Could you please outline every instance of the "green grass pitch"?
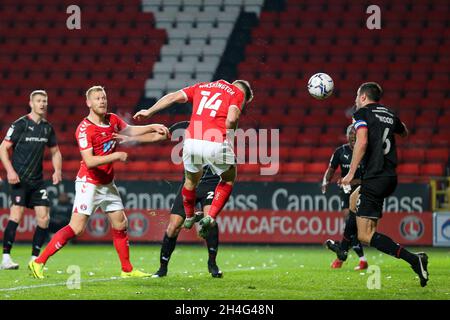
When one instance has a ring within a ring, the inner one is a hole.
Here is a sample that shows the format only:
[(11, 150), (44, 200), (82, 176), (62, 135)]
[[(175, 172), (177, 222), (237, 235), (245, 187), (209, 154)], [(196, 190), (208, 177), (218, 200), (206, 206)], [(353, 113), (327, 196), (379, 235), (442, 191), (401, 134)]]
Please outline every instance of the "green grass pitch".
[[(207, 299), (230, 300), (265, 299), (286, 300), (321, 299), (450, 299), (450, 250), (433, 248), (413, 248), (417, 251), (426, 251), (430, 259), (429, 264), (430, 280), (427, 287), (421, 288), (417, 277), (406, 263), (368, 248), (366, 254), (369, 264), (379, 266), (380, 289), (368, 289), (367, 284), (374, 273), (357, 272), (352, 269), (358, 263), (354, 252), (342, 269), (334, 270), (330, 269), (330, 264), (333, 259), (332, 253), (319, 246), (221, 246), (217, 260), (225, 276), (221, 279), (212, 278), (206, 268), (207, 254), (206, 248), (200, 245), (194, 246), (178, 245), (172, 257), (168, 276), (164, 278), (126, 279), (119, 279), (120, 269), (114, 246), (110, 245), (69, 245), (49, 260), (44, 280), (32, 279), (27, 268), (30, 251), (30, 245), (16, 245), (13, 249), (13, 257), (20, 265), (20, 270), (0, 270), (0, 300), (19, 299), (86, 299), (90, 300), (103, 299), (176, 299), (185, 300)], [(150, 272), (155, 272), (159, 265), (159, 245), (131, 245), (131, 258), (135, 267)], [(77, 281), (76, 274), (66, 272), (70, 265), (79, 266), (81, 282), (78, 289), (69, 289), (66, 282), (72, 283)]]

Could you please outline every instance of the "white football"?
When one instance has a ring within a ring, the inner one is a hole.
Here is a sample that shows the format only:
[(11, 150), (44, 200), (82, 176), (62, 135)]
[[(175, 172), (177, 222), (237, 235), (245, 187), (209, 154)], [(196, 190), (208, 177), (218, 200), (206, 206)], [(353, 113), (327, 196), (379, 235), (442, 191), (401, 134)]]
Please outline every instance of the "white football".
[(331, 95), (333, 91), (334, 87), (334, 83), (332, 79), (328, 74), (324, 73), (316, 73), (309, 79), (308, 84), (308, 90), (311, 95), (315, 98), (320, 100), (325, 99)]

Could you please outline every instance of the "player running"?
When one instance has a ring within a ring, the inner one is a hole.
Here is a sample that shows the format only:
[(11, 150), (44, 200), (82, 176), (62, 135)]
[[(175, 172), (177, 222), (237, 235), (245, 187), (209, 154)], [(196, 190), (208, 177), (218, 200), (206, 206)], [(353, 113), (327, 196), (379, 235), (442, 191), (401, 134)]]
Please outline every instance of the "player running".
[[(47, 237), (49, 221), (49, 203), (46, 186), (43, 180), (43, 158), (45, 147), (49, 147), (54, 171), (52, 178), (53, 184), (58, 184), (62, 179), (61, 175), (62, 157), (57, 142), (55, 132), (52, 126), (45, 118), (47, 113), (48, 95), (44, 90), (31, 91), (29, 104), (31, 112), (15, 121), (8, 130), (6, 136), (0, 146), (0, 157), (7, 174), (7, 180), (10, 185), (11, 209), (8, 223), (4, 232), (3, 247), (3, 256), (0, 269), (10, 270), (19, 268), (19, 264), (14, 262), (10, 255), (18, 226), (22, 219), (25, 207), (34, 209), (36, 216), (37, 224), (32, 243), (31, 261), (39, 255), (41, 248)], [(12, 162), (7, 152), (12, 148)]]
[[(345, 177), (349, 170), (352, 157), (352, 152), (356, 138), (356, 133), (352, 124), (347, 127), (346, 135), (348, 143), (343, 145), (336, 149), (330, 160), (329, 166), (324, 175), (322, 185), (322, 193), (325, 194), (328, 186), (334, 175), (337, 168), (340, 166), (341, 170), (341, 178)], [(347, 193), (342, 188), (340, 184), (341, 179), (338, 180), (338, 184), (340, 188), (341, 208), (345, 218), (345, 224), (356, 225), (356, 215), (354, 211), (349, 210), (350, 200), (350, 195), (361, 183), (361, 171), (359, 166), (351, 183), (351, 191)], [(355, 251), (359, 258), (359, 264), (353, 269), (357, 271), (363, 270), (368, 268), (368, 264), (364, 254), (363, 248), (356, 235), (347, 235), (345, 231), (350, 228), (344, 229), (343, 241), (350, 240), (354, 251)], [(331, 263), (331, 268), (341, 268), (344, 261), (337, 258)], [(327, 240), (327, 242), (336, 243), (332, 240)], [(349, 239), (346, 237), (352, 237)]]
[(193, 102), (193, 109), (189, 126), (186, 132), (183, 148), (183, 161), (186, 179), (182, 189), (183, 204), (186, 215), (184, 227), (190, 229), (195, 222), (194, 217), (195, 202), (197, 198), (195, 190), (203, 174), (203, 166), (208, 165), (215, 174), (219, 175), (221, 179), (215, 190), (215, 195), (208, 213), (200, 222), (201, 228), (200, 233), (205, 235), (215, 223), (215, 218), (225, 205), (232, 191), (236, 175), (236, 162), (233, 147), (233, 137), (227, 134), (236, 129), (239, 117), (245, 105), (253, 99), (253, 94), (249, 82), (242, 80), (236, 80), (232, 84), (224, 80), (219, 80), (213, 82), (197, 84), (169, 94), (163, 97), (147, 110), (141, 110), (135, 114), (134, 118), (140, 120), (147, 119), (156, 113), (176, 103)]
[[(361, 186), (359, 190), (360, 195), (356, 207), (356, 222), (352, 234), (357, 234), (360, 241), (369, 245), (384, 253), (404, 260), (409, 263), (414, 271), (419, 276), (421, 287), (426, 286), (429, 276), (427, 268), (428, 264), (428, 256), (422, 252), (415, 254), (410, 252), (387, 236), (377, 232), (378, 219), (382, 218), (382, 210), (384, 199), (395, 191), (397, 184), (397, 175), (396, 170), (397, 160), (395, 134), (405, 137), (409, 134), (406, 127), (394, 112), (379, 103), (382, 95), (382, 89), (377, 83), (369, 82), (361, 85), (358, 90), (355, 102), (356, 110), (353, 116), (356, 132), (356, 142), (354, 147), (352, 160), (348, 174), (342, 180), (342, 185), (349, 186), (354, 177), (359, 164), (363, 161), (364, 169)], [(338, 256), (345, 257), (348, 251), (348, 241), (332, 247)]]
[(44, 266), (49, 258), (63, 247), (68, 241), (83, 232), (87, 224), (90, 215), (100, 207), (107, 216), (112, 227), (113, 241), (120, 260), (122, 269), (121, 277), (145, 277), (150, 275), (133, 268), (129, 258), (129, 249), (127, 229), (127, 220), (122, 201), (114, 181), (113, 163), (117, 161), (126, 162), (128, 155), (124, 152), (117, 152), (115, 140), (112, 135), (119, 132), (132, 136), (150, 133), (163, 137), (169, 134), (168, 129), (161, 125), (133, 126), (128, 125), (123, 120), (113, 113), (107, 113), (107, 99), (105, 89), (100, 86), (93, 86), (86, 91), (86, 102), (90, 110), (89, 115), (83, 119), (76, 131), (76, 137), (82, 158), (81, 166), (76, 179), (76, 193), (74, 201), (73, 212), (70, 223), (55, 234), (41, 255), (35, 260), (28, 263), (34, 277), (40, 279), (44, 278), (43, 272)]
[[(151, 277), (163, 277), (167, 275), (168, 271), (168, 265), (172, 254), (175, 249), (178, 236), (180, 232), (186, 217), (181, 193), (182, 187), (180, 187), (171, 209), (168, 226), (163, 238), (160, 254), (160, 269)], [(196, 205), (201, 206), (201, 211), (195, 213), (193, 221), (198, 222), (203, 218), (205, 213), (208, 214), (214, 197), (214, 193), (217, 186), (220, 181), (220, 177), (212, 172), (212, 171), (207, 165), (204, 169), (200, 182), (196, 189)], [(206, 241), (208, 252), (208, 270), (212, 277), (220, 278), (224, 275), (217, 265), (216, 260), (218, 251), (219, 235), (218, 226), (216, 222), (211, 228), (207, 234), (202, 234)], [(150, 134), (131, 137), (120, 135), (115, 135), (116, 139), (122, 143), (135, 142), (144, 143), (149, 142), (153, 142), (154, 137)], [(189, 124), (188, 120), (177, 124), (168, 129), (171, 131), (177, 129), (186, 129)]]

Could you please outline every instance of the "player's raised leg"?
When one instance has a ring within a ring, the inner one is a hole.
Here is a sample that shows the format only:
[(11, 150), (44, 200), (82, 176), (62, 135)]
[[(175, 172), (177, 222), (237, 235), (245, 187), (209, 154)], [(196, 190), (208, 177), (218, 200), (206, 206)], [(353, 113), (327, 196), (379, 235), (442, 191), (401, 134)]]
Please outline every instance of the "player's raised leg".
[(128, 223), (125, 213), (122, 209), (117, 211), (107, 212), (108, 218), (112, 227), (112, 231), (113, 239), (114, 246), (118, 254), (121, 265), (122, 272), (120, 276), (124, 278), (133, 277), (147, 277), (151, 276), (150, 274), (139, 271), (141, 270), (134, 269), (130, 261), (129, 246), (129, 239), (127, 231), (127, 227)]
[(428, 256), (423, 252), (415, 254), (410, 252), (395, 242), (389, 237), (376, 231), (377, 227), (377, 220), (361, 217), (357, 217), (358, 237), (360, 241), (366, 243), (380, 251), (396, 258), (408, 262), (419, 277), (421, 286), (425, 287), (428, 281), (428, 272), (427, 268), (428, 264)]
[(21, 221), (24, 211), (24, 206), (12, 205), (11, 207), (9, 220), (4, 232), (3, 247), (3, 254), (1, 266), (1, 269), (6, 270), (14, 270), (19, 268), (19, 264), (14, 262), (11, 257), (11, 250), (13, 245), (15, 241), (16, 231), (20, 221)]
[(44, 250), (36, 259), (29, 262), (29, 268), (32, 272), (32, 274), (35, 278), (42, 279), (44, 278), (43, 271), (44, 265), (47, 263), (48, 259), (65, 246), (69, 240), (80, 234), (84, 231), (88, 221), (89, 216), (81, 213), (75, 212), (72, 215), (70, 223), (66, 226), (58, 231), (52, 238), (49, 243)]
[(189, 166), (187, 166), (185, 161), (185, 181), (182, 190), (183, 207), (184, 207), (186, 218), (184, 222), (184, 227), (188, 229), (192, 228), (193, 224), (195, 223), (195, 219), (194, 215), (196, 199), (196, 192), (195, 190), (203, 174), (201, 163), (197, 165), (196, 164)]
[(234, 183), (236, 176), (236, 165), (231, 165), (228, 170), (220, 174), (221, 180), (218, 184), (215, 190), (213, 201), (212, 201), (210, 210), (200, 222), (201, 228), (199, 232), (200, 236), (206, 238), (210, 228), (215, 225), (215, 220), (217, 216), (221, 211), (225, 205), (229, 198), (232, 192)]

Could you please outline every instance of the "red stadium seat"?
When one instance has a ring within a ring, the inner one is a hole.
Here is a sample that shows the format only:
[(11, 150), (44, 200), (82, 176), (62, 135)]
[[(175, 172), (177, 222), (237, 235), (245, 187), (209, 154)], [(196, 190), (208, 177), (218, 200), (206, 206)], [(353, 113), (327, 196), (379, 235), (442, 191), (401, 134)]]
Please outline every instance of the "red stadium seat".
[(432, 163), (430, 164), (422, 164), (420, 168), (420, 174), (423, 176), (443, 176), (444, 174), (444, 165), (441, 163)]
[(304, 172), (304, 163), (300, 162), (292, 162), (290, 163), (281, 163), (280, 166), (280, 170), (282, 174), (286, 174), (293, 175), (301, 176)]
[(447, 148), (437, 148), (433, 149), (428, 149), (425, 154), (425, 158), (427, 162), (442, 163), (446, 163), (449, 159), (449, 149)]
[(313, 149), (310, 147), (297, 147), (293, 148), (289, 148), (290, 152), (289, 157), (292, 161), (301, 161), (308, 162), (310, 161)]
[(402, 162), (415, 163), (421, 163), (424, 161), (425, 155), (425, 150), (423, 149), (404, 149), (399, 152), (401, 152)]
[(415, 176), (419, 175), (419, 166), (418, 164), (410, 163), (406, 163), (404, 164), (399, 164), (397, 168), (397, 171), (398, 175), (404, 175)]

